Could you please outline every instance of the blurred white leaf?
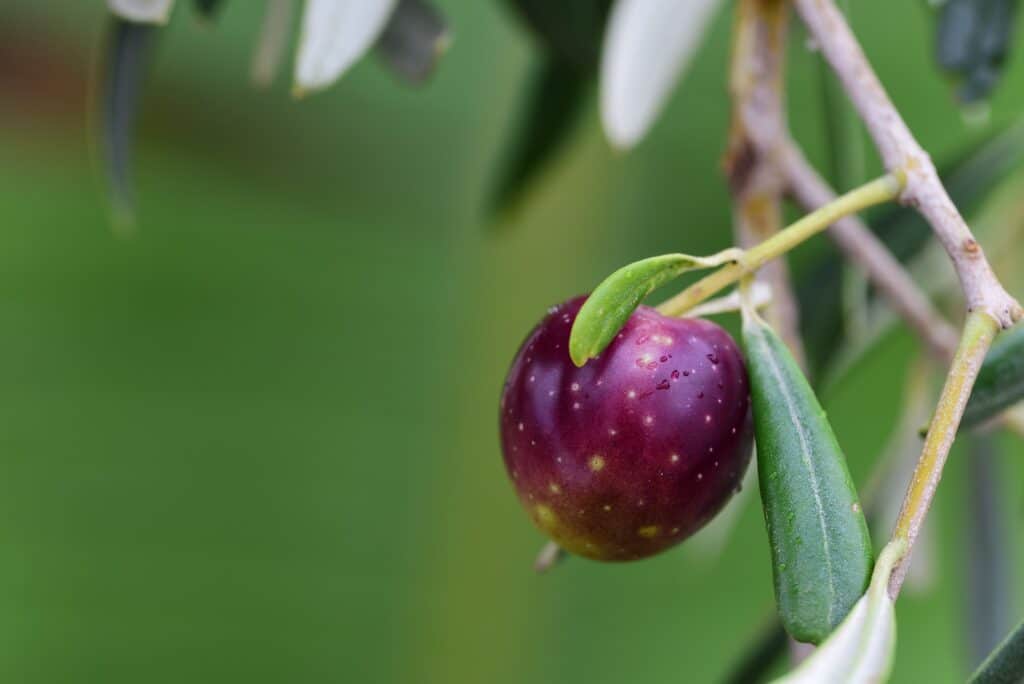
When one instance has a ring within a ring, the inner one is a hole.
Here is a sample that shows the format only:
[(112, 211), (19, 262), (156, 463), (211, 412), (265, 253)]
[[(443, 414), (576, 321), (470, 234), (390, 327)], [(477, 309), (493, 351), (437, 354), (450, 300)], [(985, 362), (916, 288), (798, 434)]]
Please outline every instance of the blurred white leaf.
[(605, 130), (612, 143), (619, 148), (630, 148), (643, 137), (657, 116), (699, 46), (721, 0), (617, 0), (611, 12), (603, 46), (600, 79), (601, 114)]
[(307, 0), (303, 19), (295, 73), (296, 88), (298, 92), (321, 89), (331, 85), (351, 66), (370, 49), (384, 28), (398, 0)]
[(894, 604), (888, 593), (888, 585), (893, 568), (906, 551), (905, 541), (889, 542), (882, 551), (876, 563), (868, 590), (858, 601), (850, 613), (821, 646), (793, 672), (777, 680), (775, 684), (818, 684), (822, 682), (852, 684), (875, 684), (886, 681), (890, 672), (896, 637)]
[(162, 24), (167, 22), (174, 0), (108, 0), (107, 4), (110, 11), (126, 20), (141, 23), (157, 23)]
[(266, 8), (259, 38), (252, 59), (250, 73), (252, 82), (259, 87), (269, 87), (277, 74), (284, 57), (293, 20), (295, 0), (267, 0)]

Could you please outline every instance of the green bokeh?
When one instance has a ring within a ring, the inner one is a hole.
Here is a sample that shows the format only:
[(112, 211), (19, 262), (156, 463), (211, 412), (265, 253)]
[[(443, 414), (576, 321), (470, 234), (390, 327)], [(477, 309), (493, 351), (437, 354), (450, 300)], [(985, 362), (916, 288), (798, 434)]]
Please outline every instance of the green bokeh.
[[(102, 4), (19, 0), (0, 8), (10, 79), (0, 81), (0, 428), (0, 680), (14, 682), (620, 682), (715, 681), (772, 610), (769, 554), (756, 498), (751, 496), (720, 556), (695, 543), (643, 563), (609, 566), (574, 560), (545, 578), (529, 571), (542, 537), (529, 525), (505, 479), (497, 444), (496, 403), (507, 362), (544, 307), (589, 288), (614, 267), (655, 252), (712, 252), (730, 243), (728, 194), (718, 171), (728, 118), (725, 85), (729, 16), (724, 12), (694, 69), (647, 140), (629, 156), (611, 153), (601, 136), (593, 106), (570, 147), (501, 230), (490, 232), (482, 210), (514, 118), (531, 57), (527, 40), (495, 0), (439, 1), (455, 27), (456, 42), (431, 84), (418, 89), (402, 86), (371, 58), (328, 92), (293, 102), (284, 77), (270, 93), (247, 86), (248, 55), (261, 18), (258, 2), (229, 2), (217, 27), (202, 26), (181, 7), (161, 43), (134, 155), (140, 221), (131, 238), (111, 233), (92, 151), (86, 87), (104, 23)], [(942, 160), (985, 131), (966, 125), (930, 62), (929, 19), (916, 3), (855, 3), (855, 26), (892, 95), (927, 148)], [(933, 590), (901, 599), (895, 681), (959, 682), (967, 669), (963, 617), (963, 462), (956, 453), (937, 501), (941, 557)], [(858, 481), (863, 481), (893, 422), (913, 341), (898, 333), (865, 359), (854, 374), (823, 398)], [(789, 106), (795, 132), (816, 162), (824, 161), (817, 63), (794, 26)], [(1019, 442), (1007, 442), (1003, 476), (1013, 540), (1020, 536), (1022, 496)], [(1024, 109), (1024, 60), (1018, 54), (991, 110), (995, 124)], [(819, 247), (812, 244), (793, 255), (796, 271)]]

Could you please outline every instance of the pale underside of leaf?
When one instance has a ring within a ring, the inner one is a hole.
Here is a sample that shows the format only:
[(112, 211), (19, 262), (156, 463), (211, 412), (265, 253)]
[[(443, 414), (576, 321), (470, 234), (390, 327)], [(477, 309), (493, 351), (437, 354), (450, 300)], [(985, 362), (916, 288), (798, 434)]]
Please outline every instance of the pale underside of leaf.
[(721, 0), (617, 0), (611, 12), (603, 46), (600, 73), (600, 96), (602, 120), (609, 139), (617, 147), (625, 149), (633, 146), (643, 137), (660, 112), (673, 89), (698, 49)]
[(396, 5), (398, 0), (307, 0), (303, 19), (295, 71), (296, 89), (298, 93), (326, 88), (337, 80), (349, 68), (370, 49), (383, 30)]
[(161, 24), (166, 23), (170, 15), (174, 0), (108, 0), (107, 5), (111, 12), (126, 20), (141, 23), (156, 23)]
[(296, 0), (267, 0), (264, 18), (250, 66), (250, 74), (253, 84), (260, 87), (269, 87), (274, 80), (285, 57), (290, 31), (292, 26)]
[(888, 584), (894, 566), (904, 555), (907, 545), (902, 541), (892, 541), (883, 550), (875, 566), (868, 591), (860, 598), (846, 618), (812, 656), (791, 673), (777, 680), (775, 684), (818, 684), (823, 681), (849, 684), (875, 684), (886, 681), (890, 670), (896, 637), (894, 604), (888, 593)]

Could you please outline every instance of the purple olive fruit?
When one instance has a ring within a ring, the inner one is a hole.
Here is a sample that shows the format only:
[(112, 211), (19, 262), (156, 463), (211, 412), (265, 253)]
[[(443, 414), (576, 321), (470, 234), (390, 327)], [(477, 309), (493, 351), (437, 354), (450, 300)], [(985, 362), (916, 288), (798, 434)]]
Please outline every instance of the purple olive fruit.
[(722, 328), (706, 320), (666, 318), (647, 306), (637, 309), (609, 347), (599, 356), (578, 369), (569, 358), (568, 343), (571, 327), (585, 297), (579, 297), (552, 309), (523, 343), (509, 371), (501, 400), (501, 434), (505, 465), (520, 499), (536, 525), (569, 553), (606, 561), (632, 560), (652, 555), (684, 540), (710, 520), (737, 490), (750, 459), (752, 438), (748, 381), (745, 365), (734, 341)]

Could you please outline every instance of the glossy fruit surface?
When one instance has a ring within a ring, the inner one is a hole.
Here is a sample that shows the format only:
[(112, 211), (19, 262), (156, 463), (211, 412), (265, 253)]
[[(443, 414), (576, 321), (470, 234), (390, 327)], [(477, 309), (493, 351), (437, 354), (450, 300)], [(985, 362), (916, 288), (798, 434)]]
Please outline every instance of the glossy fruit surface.
[(580, 369), (571, 362), (567, 348), (572, 323), (585, 298), (580, 297), (553, 308), (523, 343), (509, 371), (501, 401), (501, 439), (506, 467), (520, 500), (537, 526), (569, 552), (598, 560), (629, 560), (650, 556), (685, 539), (711, 519), (737, 490), (750, 459), (752, 437), (748, 380), (742, 357), (732, 338), (720, 327), (706, 320), (665, 318), (649, 307), (640, 307), (608, 348)]

